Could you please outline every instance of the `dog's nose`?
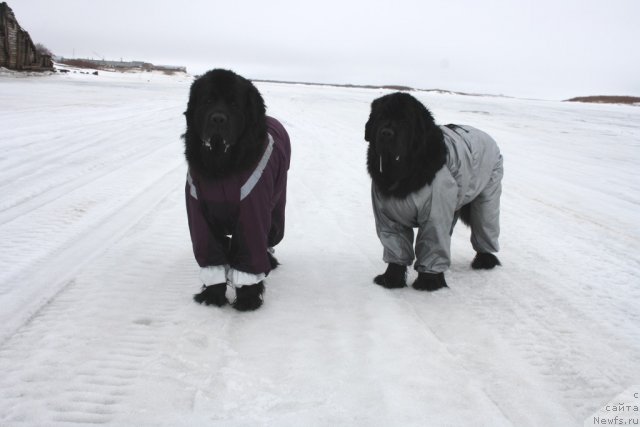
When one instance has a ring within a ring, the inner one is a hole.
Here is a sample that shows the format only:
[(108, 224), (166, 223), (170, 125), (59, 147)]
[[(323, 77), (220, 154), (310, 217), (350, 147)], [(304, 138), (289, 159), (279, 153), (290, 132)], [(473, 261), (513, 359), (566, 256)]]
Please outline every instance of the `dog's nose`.
[(213, 123), (220, 125), (226, 123), (227, 119), (227, 117), (225, 114), (221, 113), (213, 113), (210, 118)]
[(394, 137), (395, 133), (391, 128), (385, 127), (386, 128), (382, 128), (380, 132), (381, 137), (388, 139), (390, 139)]

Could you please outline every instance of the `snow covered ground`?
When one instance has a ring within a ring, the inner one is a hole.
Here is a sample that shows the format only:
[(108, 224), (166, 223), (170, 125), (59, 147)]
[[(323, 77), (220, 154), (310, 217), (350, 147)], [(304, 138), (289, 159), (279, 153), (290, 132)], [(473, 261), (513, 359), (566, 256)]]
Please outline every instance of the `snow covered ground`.
[(283, 121), (293, 143), (285, 240), (276, 250), (282, 266), (268, 278), (265, 306), (253, 313), (199, 306), (190, 299), (199, 288), (197, 267), (191, 251), (183, 195), (186, 166), (182, 156), (183, 117), (190, 81), (183, 76), (102, 73), (98, 76), (74, 74), (34, 77), (0, 76), (0, 426), (112, 425), (117, 426), (253, 426), (257, 425), (352, 426), (563, 426), (580, 425), (615, 396), (640, 382), (640, 107), (414, 93), (431, 109), (439, 123), (463, 123), (479, 127), (497, 138), (505, 158), (500, 268), (489, 272), (472, 271), (469, 231), (460, 225), (454, 233), (452, 269), (446, 274), (450, 288), (433, 293), (382, 289), (371, 282), (384, 269), (370, 205), (363, 136), (370, 102), (385, 91), (259, 83), (270, 114)]

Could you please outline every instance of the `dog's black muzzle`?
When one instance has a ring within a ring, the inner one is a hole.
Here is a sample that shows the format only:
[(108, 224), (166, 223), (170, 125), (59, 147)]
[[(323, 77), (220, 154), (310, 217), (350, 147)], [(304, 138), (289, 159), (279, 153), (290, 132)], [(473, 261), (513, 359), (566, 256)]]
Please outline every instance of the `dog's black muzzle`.
[(228, 119), (228, 117), (225, 113), (219, 112), (214, 112), (209, 115), (209, 120), (207, 121), (211, 123), (215, 126), (223, 126), (227, 123)]
[(383, 126), (378, 129), (376, 136), (376, 149), (379, 155), (385, 158), (395, 159), (400, 154), (398, 145), (396, 139), (396, 134), (395, 130), (388, 126)]
[(378, 132), (378, 138), (384, 140), (391, 140), (394, 138), (395, 134), (394, 130), (392, 128), (388, 127), (381, 127)]
[(214, 151), (218, 153), (226, 153), (233, 144), (233, 139), (231, 137), (229, 116), (225, 113), (220, 111), (215, 110), (205, 114), (205, 119), (203, 123), (200, 137), (203, 145), (203, 148), (209, 151)]

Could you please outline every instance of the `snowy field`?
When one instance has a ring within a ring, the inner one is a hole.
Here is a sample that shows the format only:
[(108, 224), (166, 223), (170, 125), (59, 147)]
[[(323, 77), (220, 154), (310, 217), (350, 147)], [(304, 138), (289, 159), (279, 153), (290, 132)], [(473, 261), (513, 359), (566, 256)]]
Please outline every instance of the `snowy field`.
[(289, 179), (286, 237), (275, 253), (283, 265), (268, 277), (265, 305), (257, 312), (245, 313), (197, 305), (191, 299), (200, 286), (189, 238), (183, 195), (186, 170), (181, 138), (190, 79), (177, 76), (102, 73), (98, 76), (74, 74), (39, 77), (0, 75), (0, 426), (67, 426), (103, 424), (117, 426), (578, 426), (620, 393), (640, 383), (640, 107), (596, 105), (414, 92), (442, 123), (470, 124), (491, 133), (500, 145), (506, 162), (502, 204), (501, 269), (473, 272), (469, 231), (460, 224), (454, 233), (449, 288), (434, 293), (384, 289), (371, 282), (384, 268), (370, 204), (370, 178), (366, 175), (364, 129), (371, 101), (386, 91), (258, 83), (271, 115), (283, 121), (291, 136), (293, 155)]

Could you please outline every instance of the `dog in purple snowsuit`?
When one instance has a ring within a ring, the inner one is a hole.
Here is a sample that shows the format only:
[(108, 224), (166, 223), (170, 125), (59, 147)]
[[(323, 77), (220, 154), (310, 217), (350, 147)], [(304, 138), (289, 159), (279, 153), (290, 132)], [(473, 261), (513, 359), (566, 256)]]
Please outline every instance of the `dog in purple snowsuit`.
[(227, 285), (235, 288), (236, 296), (233, 306), (240, 311), (255, 310), (263, 304), (264, 278), (279, 264), (272, 254), (273, 248), (284, 238), (287, 176), (291, 153), (289, 137), (282, 124), (275, 119), (267, 116), (264, 101), (256, 87), (248, 80), (228, 70), (215, 69), (206, 73), (192, 83), (186, 113), (185, 154), (189, 168), (185, 190), (188, 219), (194, 254), (201, 269), (200, 276), (204, 289), (193, 298), (199, 303), (222, 306), (227, 303), (226, 293)]

